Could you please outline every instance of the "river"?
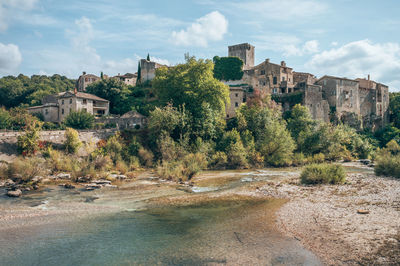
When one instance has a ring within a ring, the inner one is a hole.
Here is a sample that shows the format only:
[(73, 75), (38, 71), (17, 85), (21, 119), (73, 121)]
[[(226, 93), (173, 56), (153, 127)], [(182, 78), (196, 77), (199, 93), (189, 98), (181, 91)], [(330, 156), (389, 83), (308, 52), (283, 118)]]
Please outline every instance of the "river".
[(149, 173), (143, 175), (133, 182), (119, 184), (119, 189), (105, 189), (94, 191), (85, 191), (81, 189), (68, 190), (57, 186), (49, 186), (42, 190), (29, 193), (18, 199), (0, 197), (0, 265), (7, 265), (252, 265), (321, 265), (319, 259), (309, 251), (303, 248), (296, 239), (285, 237), (275, 228), (274, 213), (286, 200), (270, 199), (250, 196), (247, 189), (265, 183), (270, 179), (294, 173), (287, 169), (279, 170), (267, 169), (262, 171), (232, 171), (206, 172), (195, 179), (195, 186), (191, 188), (157, 180)]

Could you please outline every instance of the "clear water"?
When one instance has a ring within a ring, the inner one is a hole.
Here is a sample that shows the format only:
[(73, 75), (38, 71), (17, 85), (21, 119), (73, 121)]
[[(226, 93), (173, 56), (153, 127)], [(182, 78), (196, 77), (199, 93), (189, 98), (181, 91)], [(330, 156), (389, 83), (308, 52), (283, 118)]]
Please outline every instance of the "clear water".
[[(56, 209), (69, 202), (79, 202), (79, 208), (89, 208), (106, 205), (122, 207), (116, 211), (84, 216), (58, 215), (54, 218), (46, 216), (28, 220), (25, 224), (9, 230), (0, 229), (0, 265), (211, 265), (320, 265), (318, 258), (299, 244), (297, 240), (281, 236), (274, 227), (273, 210), (281, 203), (274, 201), (240, 201), (236, 200), (210, 201), (206, 203), (181, 207), (154, 207), (135, 212), (141, 206), (148, 193), (156, 195), (167, 194), (182, 194), (187, 193), (170, 188), (166, 191), (156, 186), (154, 190), (135, 194), (131, 191), (113, 191), (91, 192), (70, 191), (54, 188), (19, 199), (0, 198), (0, 204), (24, 206), (31, 210)], [(51, 219), (50, 223), (39, 219)], [(119, 195), (118, 201), (115, 195)]]

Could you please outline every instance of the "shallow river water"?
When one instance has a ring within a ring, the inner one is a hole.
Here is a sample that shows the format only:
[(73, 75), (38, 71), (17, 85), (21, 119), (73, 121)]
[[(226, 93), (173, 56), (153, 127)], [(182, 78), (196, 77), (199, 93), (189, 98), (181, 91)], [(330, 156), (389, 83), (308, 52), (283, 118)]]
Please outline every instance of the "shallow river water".
[[(130, 184), (121, 185), (119, 190), (107, 189), (88, 192), (79, 189), (68, 190), (53, 186), (38, 192), (33, 192), (18, 199), (0, 198), (0, 229), (0, 265), (226, 265), (320, 265), (319, 259), (309, 251), (303, 248), (296, 239), (286, 237), (280, 234), (274, 226), (274, 212), (285, 202), (281, 200), (261, 199), (254, 200), (233, 198), (228, 195), (231, 190), (236, 190), (253, 183), (278, 177), (291, 172), (266, 170), (254, 172), (206, 173), (204, 178), (195, 183), (192, 193), (175, 185), (167, 184), (160, 184), (152, 179), (140, 179)], [(156, 198), (185, 197), (196, 195), (200, 197), (196, 202), (182, 205), (148, 204)], [(206, 178), (215, 175), (221, 175), (221, 179)], [(224, 193), (229, 196), (220, 196)]]

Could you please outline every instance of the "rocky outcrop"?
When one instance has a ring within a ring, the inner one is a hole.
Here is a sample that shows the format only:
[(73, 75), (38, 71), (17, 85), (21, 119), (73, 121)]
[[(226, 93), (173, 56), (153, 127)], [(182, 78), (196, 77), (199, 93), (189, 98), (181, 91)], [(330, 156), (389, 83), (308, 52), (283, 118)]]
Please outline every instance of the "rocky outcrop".
[(7, 192), (7, 196), (12, 197), (20, 197), (22, 195), (22, 191), (19, 189), (15, 189), (17, 190), (10, 190)]

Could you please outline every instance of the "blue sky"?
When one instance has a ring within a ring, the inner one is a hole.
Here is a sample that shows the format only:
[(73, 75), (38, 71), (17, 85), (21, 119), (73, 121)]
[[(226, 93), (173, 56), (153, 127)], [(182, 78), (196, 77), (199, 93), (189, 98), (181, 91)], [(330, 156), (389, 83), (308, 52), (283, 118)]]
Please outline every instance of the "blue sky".
[(374, 80), (390, 85), (392, 91), (400, 89), (400, 2), (395, 0), (376, 1), (370, 0), (337, 0), (333, 1), (303, 0), (226, 1), (222, 0), (186, 1), (171, 0), (167, 1), (79, 0), (0, 0), (0, 76), (24, 74), (62, 74), (76, 79), (82, 71), (98, 74), (102, 71), (109, 75), (137, 71), (137, 59), (146, 57), (149, 52), (153, 60), (173, 65), (184, 61), (184, 53), (188, 52), (198, 58), (211, 58), (215, 55), (227, 56), (227, 46), (245, 42), (253, 44), (256, 48), (256, 64), (268, 58), (277, 63), (283, 60), (296, 71), (309, 72), (319, 76), (326, 74), (351, 78), (371, 76)]

